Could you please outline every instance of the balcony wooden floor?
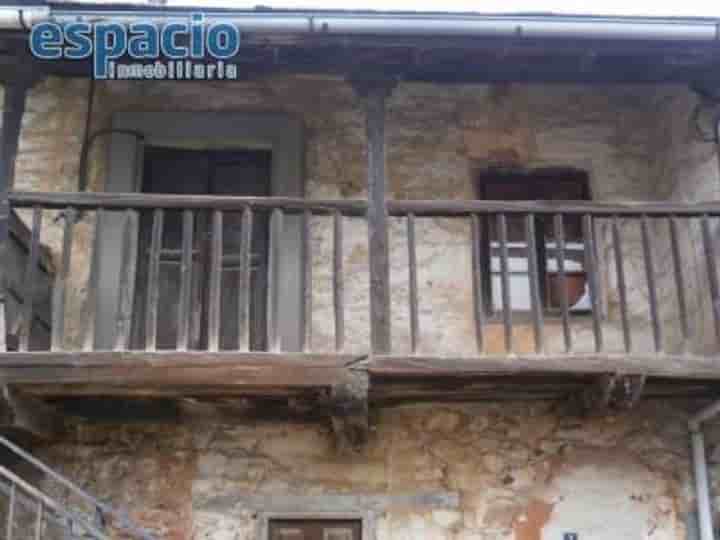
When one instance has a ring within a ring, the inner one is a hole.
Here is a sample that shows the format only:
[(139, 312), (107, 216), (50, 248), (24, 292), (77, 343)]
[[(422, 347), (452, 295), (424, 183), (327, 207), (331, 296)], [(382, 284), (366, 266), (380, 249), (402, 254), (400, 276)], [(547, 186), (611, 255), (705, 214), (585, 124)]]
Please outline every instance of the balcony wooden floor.
[(0, 379), (27, 394), (46, 398), (69, 397), (202, 397), (206, 398), (292, 396), (345, 384), (354, 373), (367, 373), (370, 382), (369, 395), (371, 401), (494, 399), (499, 398), (539, 399), (561, 397), (603, 375), (642, 376), (646, 378), (644, 397), (670, 396), (703, 397), (720, 391), (720, 359), (712, 357), (605, 354), (490, 356), (470, 358), (447, 358), (420, 356), (376, 356), (371, 359), (361, 355), (250, 352), (127, 352), (14, 352), (0, 354)]

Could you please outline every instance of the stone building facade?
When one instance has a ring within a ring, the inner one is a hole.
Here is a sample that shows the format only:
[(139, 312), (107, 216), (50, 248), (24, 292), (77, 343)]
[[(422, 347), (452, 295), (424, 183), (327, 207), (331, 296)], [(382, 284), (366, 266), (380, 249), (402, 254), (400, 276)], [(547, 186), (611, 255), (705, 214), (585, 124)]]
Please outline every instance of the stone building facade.
[[(559, 403), (529, 402), (403, 404), (373, 408), (371, 441), (357, 454), (343, 455), (336, 450), (328, 427), (310, 422), (212, 419), (200, 422), (112, 425), (72, 422), (64, 439), (40, 450), (43, 457), (93, 492), (130, 509), (139, 522), (171, 540), (262, 540), (266, 515), (302, 513), (358, 516), (376, 540), (565, 540), (565, 533), (577, 533), (579, 540), (632, 539), (663, 540), (693, 538), (694, 521), (686, 419), (697, 404), (651, 401), (623, 414), (580, 420)], [(401, 83), (388, 101), (387, 130), (388, 196), (397, 199), (475, 199), (478, 172), (493, 166), (574, 168), (587, 172), (593, 201), (705, 201), (719, 197), (720, 177), (715, 146), (698, 140), (689, 118), (698, 98), (684, 86), (443, 85)], [(362, 112), (352, 88), (341, 80), (322, 77), (276, 77), (244, 83), (211, 84), (98, 82), (92, 131), (110, 126), (114, 114), (133, 111), (231, 111), (284, 112), (300, 119), (305, 127), (305, 194), (309, 199), (365, 198), (365, 138)], [(469, 226), (460, 219), (426, 219), (418, 221), (421, 351), (445, 356), (473, 353)], [(23, 121), (16, 171), (15, 190), (76, 191), (86, 111), (87, 80), (50, 78), (32, 90)], [(344, 251), (348, 350), (360, 350), (368, 341), (368, 281), (364, 223), (348, 219)], [(332, 349), (331, 222), (317, 217), (313, 224), (314, 349)], [(682, 242), (694, 332), (693, 347), (701, 351), (712, 321), (698, 227), (687, 227)], [(393, 219), (390, 231), (394, 350), (404, 352), (409, 348), (407, 255), (403, 222)], [(641, 286), (640, 231), (628, 222), (626, 253), (633, 325), (642, 337), (633, 343), (640, 352), (651, 346), (646, 292)], [(89, 264), (87, 254), (93, 223), (79, 223), (67, 310), (70, 340), (79, 339)], [(608, 348), (620, 347), (616, 276), (609, 261), (609, 229), (598, 227)], [(90, 154), (90, 189), (102, 191), (107, 173), (108, 139), (101, 139)], [(578, 350), (592, 350), (590, 321), (579, 319), (573, 324)], [(674, 314), (666, 315), (666, 350), (680, 346)], [(47, 219), (42, 239), (53, 248), (59, 246), (60, 228)], [(656, 260), (667, 261), (667, 236), (654, 228)], [(668, 263), (659, 264), (661, 295), (672, 295)], [(520, 325), (515, 329), (520, 349), (531, 346), (532, 335)], [(550, 322), (549, 349), (561, 347), (560, 327)], [(490, 348), (502, 352), (501, 328), (490, 332)]]

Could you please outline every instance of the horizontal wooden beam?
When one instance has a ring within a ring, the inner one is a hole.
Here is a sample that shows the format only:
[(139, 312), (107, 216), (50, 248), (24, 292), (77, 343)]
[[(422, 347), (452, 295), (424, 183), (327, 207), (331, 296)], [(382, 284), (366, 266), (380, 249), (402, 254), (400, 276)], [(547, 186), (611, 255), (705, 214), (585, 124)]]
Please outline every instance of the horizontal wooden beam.
[(10, 353), (0, 354), (0, 378), (7, 384), (27, 386), (38, 385), (52, 385), (58, 387), (57, 394), (62, 395), (61, 386), (74, 386), (115, 387), (131, 393), (135, 390), (181, 387), (191, 395), (196, 388), (211, 387), (283, 387), (292, 388), (332, 386), (345, 381), (348, 371), (345, 365), (357, 361), (359, 357), (348, 355), (322, 355), (253, 353), (155, 352), (118, 352), (53, 353), (49, 352)]
[(331, 214), (337, 211), (344, 215), (357, 215), (364, 216), (367, 210), (367, 202), (359, 200), (315, 200), (286, 197), (250, 197), (172, 194), (85, 192), (28, 192), (14, 191), (9, 194), (10, 205), (18, 208), (37, 206), (52, 209), (63, 209), (70, 207), (87, 210), (102, 208), (107, 209), (213, 209), (231, 211), (241, 211), (248, 207), (260, 210), (282, 209), (289, 213), (300, 213), (307, 211), (316, 214)]
[(671, 215), (683, 217), (699, 217), (705, 215), (720, 215), (720, 202), (696, 203), (641, 202), (606, 203), (596, 202), (548, 200), (532, 201), (499, 201), (469, 200), (465, 201), (401, 200), (387, 200), (388, 211), (391, 216), (402, 216), (413, 214), (418, 217), (443, 217), (464, 216), (474, 214), (494, 214), (498, 213), (517, 214), (535, 213), (540, 214), (570, 214), (579, 215), (635, 217), (641, 216), (662, 217)]
[(36, 398), (24, 395), (13, 389), (3, 386), (0, 393), (0, 432), (7, 435), (12, 435), (18, 433), (37, 439), (50, 440), (59, 434), (63, 428), (62, 418), (53, 407)]
[(626, 375), (644, 375), (650, 377), (698, 380), (720, 380), (720, 356), (702, 357), (690, 355), (649, 354), (641, 355), (614, 353), (573, 353), (575, 354), (462, 357), (436, 357), (379, 355), (362, 364), (370, 374), (376, 376), (415, 376), (419, 377), (444, 376), (539, 376), (615, 374)]
[(353, 373), (369, 375), (368, 401), (397, 397), (420, 399), (424, 396), (436, 396), (446, 399), (487, 395), (488, 391), (498, 388), (526, 394), (528, 398), (572, 392), (601, 374), (647, 377), (648, 384), (665, 383), (684, 385), (682, 395), (706, 394), (709, 388), (720, 386), (720, 361), (715, 357), (594, 354), (504, 356), (488, 356), (469, 358), (416, 357), (384, 355), (367, 360), (364, 356), (345, 354), (202, 352), (142, 352), (25, 352), (0, 353), (0, 379), (30, 395), (51, 397), (72, 396), (162, 397), (204, 396), (295, 396), (309, 389), (339, 389), (353, 379)]

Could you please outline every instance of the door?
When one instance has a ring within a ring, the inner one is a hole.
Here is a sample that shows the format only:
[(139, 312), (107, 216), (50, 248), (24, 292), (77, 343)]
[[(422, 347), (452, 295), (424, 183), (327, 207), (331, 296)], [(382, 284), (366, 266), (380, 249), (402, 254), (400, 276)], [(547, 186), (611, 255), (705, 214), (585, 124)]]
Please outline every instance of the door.
[(361, 520), (286, 519), (269, 521), (269, 540), (361, 540)]
[[(142, 191), (150, 193), (240, 196), (266, 196), (270, 195), (271, 155), (269, 151), (213, 151), (147, 147), (145, 151)], [(165, 214), (162, 247), (160, 255), (159, 314), (157, 325), (157, 349), (175, 349), (177, 339), (182, 237), (182, 210), (167, 210)], [(242, 221), (241, 212), (225, 212), (223, 222), (223, 242), (220, 347), (227, 350), (238, 348), (238, 268)], [(208, 291), (210, 278), (211, 211), (195, 211), (192, 276), (191, 349), (205, 349), (207, 342)], [(252, 266), (250, 286), (251, 349), (258, 350), (265, 349), (265, 334), (268, 248), (268, 219), (266, 214), (255, 213), (253, 222), (252, 253)], [(147, 290), (147, 272), (152, 226), (152, 213), (146, 213), (140, 221), (140, 257), (139, 261), (134, 336), (140, 346), (144, 342), (144, 318)]]

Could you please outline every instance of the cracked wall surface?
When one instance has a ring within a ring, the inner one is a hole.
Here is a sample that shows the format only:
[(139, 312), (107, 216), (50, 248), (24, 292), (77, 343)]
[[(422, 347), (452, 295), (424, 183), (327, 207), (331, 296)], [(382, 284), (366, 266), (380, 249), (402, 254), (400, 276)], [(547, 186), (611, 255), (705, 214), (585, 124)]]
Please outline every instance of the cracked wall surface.
[(129, 509), (134, 520), (171, 540), (255, 540), (263, 512), (292, 512), (373, 511), (377, 540), (554, 540), (571, 531), (582, 539), (685, 539), (686, 520), (692, 504), (686, 410), (683, 405), (645, 404), (623, 415), (580, 420), (567, 415), (557, 403), (505, 403), (456, 405), (409, 405), (375, 411), (370, 441), (358, 454), (338, 454), (328, 425), (277, 422), (235, 423), (209, 422), (179, 425), (75, 425), (65, 439), (41, 450), (40, 455), (97, 496)]

